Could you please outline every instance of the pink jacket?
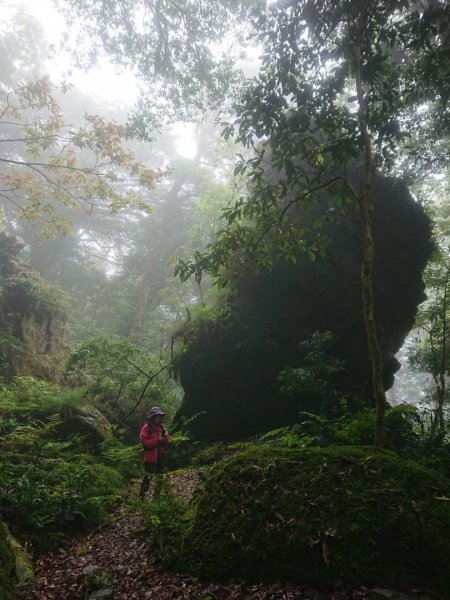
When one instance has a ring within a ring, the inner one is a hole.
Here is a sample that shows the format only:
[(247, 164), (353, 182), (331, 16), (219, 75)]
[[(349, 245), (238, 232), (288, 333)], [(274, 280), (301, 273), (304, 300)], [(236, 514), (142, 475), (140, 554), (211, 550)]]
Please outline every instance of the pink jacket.
[(154, 463), (158, 462), (158, 458), (165, 457), (170, 439), (167, 434), (164, 438), (163, 433), (164, 427), (161, 423), (157, 425), (150, 422), (144, 424), (140, 432), (140, 442), (144, 449), (144, 462)]

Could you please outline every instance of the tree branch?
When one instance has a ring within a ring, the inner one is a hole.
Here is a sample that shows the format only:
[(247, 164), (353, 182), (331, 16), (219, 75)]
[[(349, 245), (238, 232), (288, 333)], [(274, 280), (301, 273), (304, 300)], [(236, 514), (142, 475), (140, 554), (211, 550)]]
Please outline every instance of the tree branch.
[(162, 368), (149, 378), (145, 384), (137, 401), (133, 407), (119, 422), (114, 428), (113, 431), (117, 433), (119, 427), (125, 422), (126, 422), (130, 415), (134, 413), (137, 408), (141, 403), (150, 384), (154, 379), (170, 365), (169, 363), (161, 367)]

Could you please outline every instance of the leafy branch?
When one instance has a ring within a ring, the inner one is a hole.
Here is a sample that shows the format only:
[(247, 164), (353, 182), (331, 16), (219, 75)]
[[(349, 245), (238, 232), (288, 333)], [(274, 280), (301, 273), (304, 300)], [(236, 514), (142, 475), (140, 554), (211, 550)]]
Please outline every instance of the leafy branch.
[[(41, 237), (52, 237), (69, 233), (71, 226), (70, 210), (84, 209), (87, 214), (92, 213), (96, 202), (114, 212), (126, 208), (150, 212), (146, 195), (165, 175), (167, 171), (151, 169), (136, 160), (132, 151), (126, 148), (125, 143), (132, 137), (129, 128), (114, 121), (109, 121), (97, 115), (85, 114), (83, 124), (68, 131), (55, 95), (55, 89), (47, 77), (24, 84), (11, 91), (0, 84), (0, 125), (4, 132), (0, 141), (0, 147), (6, 147), (0, 160), (0, 184), (3, 202), (16, 206), (18, 219), (24, 219), (38, 226)], [(69, 88), (63, 85), (59, 90), (66, 93)]]

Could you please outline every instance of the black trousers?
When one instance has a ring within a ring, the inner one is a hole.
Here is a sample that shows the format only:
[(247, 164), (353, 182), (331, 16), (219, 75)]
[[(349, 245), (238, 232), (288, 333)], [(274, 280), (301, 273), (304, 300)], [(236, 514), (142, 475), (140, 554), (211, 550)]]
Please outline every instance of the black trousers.
[(158, 498), (160, 494), (162, 481), (159, 475), (163, 473), (165, 465), (163, 461), (160, 459), (155, 463), (144, 462), (145, 474), (141, 483), (139, 494), (140, 499), (144, 499), (145, 496), (150, 484), (150, 480), (152, 475), (156, 475), (159, 477), (155, 477), (155, 481), (154, 498)]

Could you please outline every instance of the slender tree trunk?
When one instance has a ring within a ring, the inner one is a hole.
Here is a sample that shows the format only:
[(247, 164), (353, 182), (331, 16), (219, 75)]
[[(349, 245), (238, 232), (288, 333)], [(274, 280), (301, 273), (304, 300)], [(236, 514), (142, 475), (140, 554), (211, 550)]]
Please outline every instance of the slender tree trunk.
[(368, 343), (372, 366), (372, 380), (376, 409), (375, 446), (384, 447), (385, 439), (385, 419), (386, 397), (383, 382), (383, 372), (382, 357), (378, 339), (374, 308), (372, 274), (374, 255), (374, 247), (371, 224), (370, 213), (370, 201), (363, 192), (359, 200), (362, 218), (364, 253), (362, 272), (363, 304), (364, 319)]
[(440, 368), (438, 390), (438, 403), (436, 419), (439, 429), (444, 429), (445, 425), (444, 416), (444, 406), (446, 395), (447, 348), (447, 322), (448, 300), (448, 292), (450, 271), (447, 270), (444, 286), (444, 293), (442, 311), (442, 346)]
[(199, 293), (200, 302), (201, 306), (205, 306), (206, 305), (205, 300), (204, 292), (201, 281), (197, 281), (197, 285)]
[(371, 219), (372, 199), (372, 187), (374, 168), (371, 140), (367, 125), (365, 96), (362, 81), (361, 45), (366, 25), (365, 21), (366, 16), (364, 12), (357, 28), (357, 39), (353, 52), (355, 72), (355, 80), (358, 103), (358, 119), (364, 153), (364, 178), (358, 197), (362, 223), (362, 232), (364, 253), (362, 271), (363, 312), (368, 344), (372, 367), (372, 382), (376, 408), (376, 424), (374, 440), (375, 446), (384, 447), (385, 439), (385, 419), (386, 397), (383, 382), (383, 370), (382, 357), (378, 339), (374, 308), (373, 280), (372, 276), (374, 257), (374, 244)]
[(129, 336), (139, 331), (142, 325), (148, 302), (151, 290), (151, 277), (153, 269), (153, 266), (150, 260), (148, 260), (138, 289), (133, 312), (129, 330)]
[(444, 407), (446, 387), (445, 384), (445, 375), (441, 374), (439, 380), (440, 378), (440, 383), (438, 389), (438, 402), (436, 418), (437, 428), (443, 430), (445, 426), (444, 415), (443, 407)]

